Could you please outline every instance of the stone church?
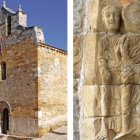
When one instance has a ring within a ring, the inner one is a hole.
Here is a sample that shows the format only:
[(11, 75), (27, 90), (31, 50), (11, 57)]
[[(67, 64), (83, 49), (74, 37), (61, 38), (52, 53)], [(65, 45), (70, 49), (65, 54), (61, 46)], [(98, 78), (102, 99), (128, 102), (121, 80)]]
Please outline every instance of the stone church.
[(66, 123), (66, 114), (67, 106), (66, 108), (67, 91), (66, 76), (67, 78), (66, 69), (66, 63), (67, 55), (66, 51), (59, 49), (49, 45), (45, 44), (44, 34), (42, 28), (37, 26), (29, 27), (27, 25), (27, 16), (22, 10), (20, 4), (17, 12), (15, 12), (6, 6), (4, 1), (0, 13), (0, 77), (0, 133), (9, 135), (28, 137), (39, 137), (45, 134), (51, 130), (62, 125)]

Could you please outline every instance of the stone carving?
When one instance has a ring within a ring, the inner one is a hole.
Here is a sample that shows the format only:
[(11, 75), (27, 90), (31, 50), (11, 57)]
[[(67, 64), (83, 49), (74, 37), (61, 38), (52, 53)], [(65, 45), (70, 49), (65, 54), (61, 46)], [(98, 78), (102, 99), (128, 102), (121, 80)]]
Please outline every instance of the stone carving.
[[(99, 49), (98, 51), (99, 69), (101, 74), (103, 86), (102, 86), (104, 89), (100, 91), (101, 97), (101, 115), (104, 116), (109, 116), (110, 114), (108, 113), (109, 109), (109, 100), (110, 96), (107, 94), (110, 94), (109, 87), (105, 85), (108, 84), (121, 84), (120, 89), (121, 87), (121, 96), (120, 100), (121, 108), (120, 107), (121, 113), (121, 122), (120, 120), (121, 126), (122, 126), (120, 131), (114, 138), (114, 140), (125, 136), (132, 133), (134, 131), (131, 127), (132, 113), (132, 105), (131, 98), (133, 98), (134, 91), (134, 87), (133, 84), (138, 82), (135, 77), (136, 75), (139, 76), (140, 67), (138, 67), (140, 61), (139, 60), (140, 50), (139, 43), (140, 39), (139, 35), (140, 31), (139, 29), (140, 21), (139, 10), (140, 12), (140, 4), (138, 3), (131, 3), (129, 4), (123, 8), (123, 18), (125, 26), (127, 32), (132, 32), (120, 36), (118, 33), (120, 17), (119, 10), (113, 6), (108, 6), (103, 9), (103, 19), (107, 29), (108, 29), (108, 33), (99, 40), (99, 46), (98, 44)], [(103, 121), (101, 127), (102, 134), (107, 132), (104, 130), (103, 132), (102, 128), (104, 129), (109, 129), (103, 126)]]
[[(82, 93), (83, 113), (85, 118), (84, 122), (88, 122), (88, 118), (93, 118), (94, 124), (92, 129), (94, 134), (93, 138), (89, 137), (84, 133), (85, 138), (91, 140), (134, 140), (132, 139), (139, 140), (140, 138), (140, 126), (136, 122), (140, 121), (139, 114), (140, 116), (140, 97), (139, 93), (140, 83), (140, 2), (131, 2), (123, 7), (122, 10), (116, 5), (112, 5), (104, 6), (102, 10), (102, 19), (105, 26), (107, 30), (107, 33), (100, 35), (98, 40), (96, 52), (97, 56), (96, 62), (98, 65), (98, 72), (101, 78), (101, 82), (95, 84), (89, 85), (84, 85)], [(121, 19), (123, 20), (125, 27), (125, 33), (121, 34), (121, 27), (122, 23)], [(91, 94), (93, 100), (87, 98), (91, 97), (84, 94)], [(88, 110), (88, 104), (91, 108), (89, 108)], [(86, 102), (89, 103), (85, 106)]]
[[(120, 64), (118, 61), (117, 56), (118, 46), (118, 42), (120, 35), (121, 34), (118, 34), (120, 22), (120, 10), (118, 7), (112, 6), (108, 6), (103, 9), (102, 14), (103, 20), (105, 24), (107, 29), (108, 29), (108, 33), (99, 40), (98, 48), (99, 46), (98, 53), (98, 58), (99, 70), (101, 74), (103, 84), (108, 84), (113, 82), (118, 83), (120, 83), (120, 78), (117, 77), (120, 75)], [(115, 56), (117, 57), (114, 57)]]
[(83, 28), (84, 13), (84, 9), (83, 11), (84, 7), (84, 1), (82, 0), (75, 0), (74, 3), (74, 34), (77, 34), (82, 32)]
[(99, 69), (102, 79), (102, 84), (100, 92), (101, 96), (101, 115), (103, 118), (101, 120), (101, 130), (98, 134), (95, 139), (97, 139), (101, 137), (106, 138), (107, 138), (107, 129), (105, 125), (105, 119), (104, 117), (106, 117), (110, 115), (109, 113), (110, 107), (109, 109), (110, 103), (110, 87), (105, 84), (111, 84), (115, 83), (120, 84), (120, 63), (118, 57), (118, 49), (119, 51), (118, 45), (119, 39), (121, 35), (117, 32), (119, 32), (121, 15), (120, 8), (116, 6), (107, 6), (103, 8), (102, 13), (102, 18), (106, 27), (108, 31), (108, 33), (102, 37), (99, 41), (98, 48), (98, 61)]
[(78, 89), (79, 85), (79, 80), (81, 68), (82, 60), (82, 56), (83, 42), (84, 22), (85, 17), (84, 14), (85, 14), (84, 12), (85, 4), (86, 0), (74, 0), (74, 18), (74, 24), (73, 22), (74, 29), (73, 27), (74, 37), (73, 41), (74, 43), (73, 51), (74, 57), (74, 71), (73, 69), (74, 76), (73, 74), (74, 82), (74, 99), (74, 111), (73, 109), (74, 115), (74, 139), (79, 140), (79, 118), (80, 114), (79, 112), (80, 108), (79, 101), (79, 93)]
[(140, 10), (139, 6), (140, 8), (140, 3), (138, 2), (132, 2), (129, 4), (124, 6), (124, 7), (122, 11), (122, 15), (124, 22), (126, 31), (129, 32), (136, 33), (140, 33), (140, 25), (139, 27), (140, 21)]
[(84, 12), (84, 1), (82, 0), (75, 0), (74, 3), (74, 30), (73, 28), (74, 32), (74, 41), (73, 39), (74, 43), (74, 76), (75, 78), (79, 78), (80, 72), (81, 63), (82, 55), (82, 50), (81, 52), (82, 47), (81, 44), (83, 43), (80, 43), (84, 40), (82, 40), (82, 36), (81, 34), (83, 30)]
[(82, 57), (82, 53), (81, 46), (82, 36), (81, 38), (77, 36), (74, 36), (74, 53), (73, 51), (74, 55), (74, 77), (77, 78), (79, 77), (80, 73), (80, 68), (81, 64), (80, 66), (81, 62), (80, 64)]
[(139, 28), (140, 24), (140, 13), (139, 15), (140, 9), (140, 3), (138, 2), (132, 2), (124, 7), (122, 13), (126, 31), (127, 31), (127, 34), (122, 36), (121, 40), (120, 41), (120, 50), (122, 58), (121, 59), (122, 78), (122, 83), (123, 85), (121, 86), (122, 90), (121, 97), (121, 102), (122, 120), (122, 131), (117, 137), (117, 138), (125, 135), (134, 131), (130, 126), (132, 118), (131, 117), (132, 110), (131, 103), (132, 105), (131, 99), (135, 93), (135, 91), (133, 94), (134, 83), (138, 84), (138, 82), (135, 78), (135, 76), (139, 76), (140, 67), (138, 66), (140, 63), (139, 58), (140, 60), (140, 48), (139, 44), (140, 38), (139, 39), (140, 32)]

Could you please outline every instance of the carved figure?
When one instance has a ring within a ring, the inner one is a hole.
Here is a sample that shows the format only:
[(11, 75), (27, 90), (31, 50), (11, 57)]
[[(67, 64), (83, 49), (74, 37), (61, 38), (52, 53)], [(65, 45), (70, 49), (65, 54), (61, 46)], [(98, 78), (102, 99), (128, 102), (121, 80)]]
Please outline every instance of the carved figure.
[(119, 7), (115, 6), (106, 6), (102, 11), (102, 18), (106, 27), (108, 31), (108, 33), (102, 37), (99, 41), (98, 48), (98, 61), (99, 69), (101, 76), (102, 80), (102, 84), (100, 92), (101, 92), (101, 113), (102, 117), (101, 128), (101, 132), (97, 135), (95, 139), (100, 139), (101, 137), (105, 137), (103, 138), (108, 139), (107, 134), (107, 129), (105, 123), (105, 117), (109, 116), (109, 112), (110, 108), (109, 109), (110, 103), (110, 87), (107, 85), (110, 84), (114, 84), (112, 83), (119, 84), (120, 84), (121, 80), (121, 74), (120, 63), (118, 60), (118, 45), (119, 39), (121, 35), (118, 33), (119, 31), (120, 26), (121, 12)]
[(129, 43), (130, 43), (128, 37), (127, 39), (126, 35), (123, 35), (121, 39), (120, 40), (120, 46), (121, 62), (121, 78), (122, 84), (121, 89), (122, 87), (121, 100), (121, 104), (122, 120), (122, 130), (121, 134), (119, 134), (120, 136), (129, 133), (131, 118), (130, 120), (131, 116), (131, 98), (132, 92), (134, 81), (134, 71), (132, 66), (133, 64), (133, 60), (130, 58), (129, 53), (129, 47), (128, 49)]
[[(89, 74), (86, 78), (86, 72), (93, 73), (94, 77), (93, 83), (81, 83), (83, 90), (81, 87), (82, 94), (85, 96), (81, 96), (81, 104), (83, 105), (81, 110), (82, 114), (81, 121), (84, 120), (82, 124), (83, 126), (81, 133), (82, 138), (88, 139), (101, 140), (139, 140), (140, 138), (140, 72), (140, 1), (137, 0), (127, 1), (127, 5), (122, 5), (122, 18), (124, 22), (124, 26), (122, 25), (121, 18), (121, 12), (120, 8), (116, 5), (120, 4), (120, 1), (114, 1), (111, 0), (107, 1), (100, 2), (94, 3), (89, 0), (89, 4), (94, 4), (99, 12), (103, 6), (107, 4), (113, 3), (114, 5), (105, 6), (102, 10), (102, 19), (104, 23), (107, 30), (103, 33), (101, 28), (102, 22), (99, 25), (100, 19), (100, 13), (94, 12), (93, 16), (90, 12), (92, 12), (92, 7), (86, 15), (87, 20), (84, 23), (88, 22), (88, 19), (95, 19), (95, 23), (97, 26), (97, 30), (94, 31), (93, 35), (92, 32), (87, 33), (85, 39), (85, 48), (83, 51), (83, 64), (85, 64), (89, 67), (83, 67), (83, 79), (89, 79)], [(90, 69), (91, 63), (89, 62), (95, 63), (92, 67), (94, 69)], [(89, 126), (92, 121), (91, 127)], [(88, 111), (88, 107), (90, 108)]]
[[(103, 9), (102, 14), (103, 20), (105, 24), (107, 29), (108, 29), (108, 33), (99, 40), (98, 48), (99, 47), (98, 53), (99, 70), (101, 74), (102, 78), (102, 83), (106, 85), (107, 84), (111, 84), (112, 82), (116, 82), (120, 83), (120, 64), (114, 56), (116, 56), (116, 54), (118, 47), (118, 42), (120, 35), (121, 34), (118, 34), (119, 29), (120, 25), (120, 11), (119, 7), (113, 6), (107, 6)], [(109, 109), (105, 107), (107, 106), (105, 105), (104, 105), (101, 110), (103, 110), (102, 113), (103, 117), (104, 116), (110, 115), (108, 113)], [(103, 102), (107, 102), (109, 101), (105, 101), (106, 99), (105, 94), (106, 94), (110, 93), (107, 91), (108, 87), (106, 90), (103, 90), (104, 92), (103, 96), (104, 95), (105, 100), (102, 100)]]
[[(101, 74), (102, 80), (102, 84), (105, 84), (100, 88), (104, 88), (102, 89), (101, 90), (101, 112), (104, 117), (109, 115), (109, 110), (110, 93), (108, 84), (122, 84), (121, 87), (121, 102), (122, 122), (122, 130), (120, 134), (115, 137), (115, 139), (124, 135), (130, 132), (129, 130), (130, 126), (131, 100), (132, 89), (133, 87), (132, 85), (134, 81), (134, 71), (132, 67), (130, 66), (134, 63), (133, 62), (129, 55), (128, 44), (129, 46), (129, 39), (127, 39), (126, 35), (121, 36), (118, 32), (120, 27), (120, 17), (121, 17), (119, 8), (115, 6), (108, 6), (104, 8), (102, 12), (103, 20), (105, 24), (108, 31), (108, 33), (99, 40), (98, 58), (99, 66), (99, 70)], [(104, 121), (101, 123), (105, 125)], [(106, 126), (102, 126), (103, 129)]]
[(99, 41), (98, 48), (98, 59), (99, 69), (102, 79), (102, 84), (107, 84), (120, 83), (120, 64), (118, 61), (117, 55), (118, 47), (118, 41), (121, 35), (119, 34), (118, 33), (120, 26), (120, 21), (121, 13), (119, 7), (115, 6), (107, 6), (103, 9), (102, 13), (102, 17), (108, 31), (108, 33), (102, 37)]
[(122, 131), (117, 137), (117, 138), (127, 134), (130, 133), (131, 115), (131, 109), (132, 111), (131, 104), (131, 96), (133, 91), (134, 77), (134, 73), (133, 66), (132, 66), (134, 63), (132, 59), (130, 58), (129, 53), (129, 48), (128, 48), (130, 43), (129, 39), (125, 36), (127, 35), (123, 35), (120, 41), (120, 45), (121, 61), (121, 79), (122, 83), (121, 88), (122, 88), (121, 99), (121, 104), (122, 120)]
[(122, 86), (121, 101), (122, 121), (122, 132), (114, 139), (118, 139), (118, 138), (130, 133), (131, 133), (135, 130), (133, 130), (130, 128), (131, 120), (131, 115), (132, 109), (131, 102), (133, 90), (133, 85), (134, 83), (138, 84), (139, 81), (134, 77), (139, 77), (139, 73), (135, 73), (139, 71), (137, 68), (140, 69), (139, 65), (140, 63), (140, 22), (140, 3), (138, 2), (132, 2), (125, 6), (122, 11), (122, 16), (124, 21), (125, 27), (127, 34), (123, 35), (120, 41), (120, 49), (121, 59), (122, 79), (121, 77), (123, 85)]

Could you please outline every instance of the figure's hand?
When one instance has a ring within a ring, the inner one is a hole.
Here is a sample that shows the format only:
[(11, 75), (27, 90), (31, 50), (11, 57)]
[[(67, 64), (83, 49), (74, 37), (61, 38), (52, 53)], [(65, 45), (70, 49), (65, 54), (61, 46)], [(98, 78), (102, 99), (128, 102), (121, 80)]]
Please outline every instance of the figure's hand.
[(120, 43), (121, 41), (120, 46), (120, 50), (122, 58), (120, 59), (122, 59), (121, 63), (122, 61), (122, 64), (126, 65), (130, 65), (134, 64), (133, 61), (129, 56), (129, 46), (130, 42), (129, 38), (128, 38), (125, 36), (122, 37)]
[(111, 82), (111, 74), (110, 73), (106, 68), (102, 74), (103, 83), (106, 84), (112, 83)]
[(129, 84), (133, 83), (134, 76), (134, 72), (131, 67), (127, 66), (125, 66), (122, 71), (121, 73), (122, 77), (122, 80), (123, 84)]
[(121, 54), (124, 59), (128, 57), (128, 50), (129, 42), (130, 42), (128, 38), (124, 37), (122, 38), (121, 39), (121, 43), (123, 44), (120, 44), (120, 48)]

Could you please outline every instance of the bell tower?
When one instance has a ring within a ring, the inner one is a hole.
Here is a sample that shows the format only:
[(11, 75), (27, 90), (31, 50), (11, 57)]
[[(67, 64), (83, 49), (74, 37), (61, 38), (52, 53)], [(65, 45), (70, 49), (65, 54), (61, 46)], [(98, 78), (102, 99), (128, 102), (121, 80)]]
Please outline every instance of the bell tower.
[(28, 27), (27, 24), (27, 16), (23, 11), (20, 4), (18, 7), (18, 8), (17, 12), (14, 11), (7, 7), (5, 1), (3, 1), (3, 4), (1, 9), (0, 10), (0, 40), (5, 40), (5, 46), (10, 46), (28, 38), (29, 40), (29, 38), (35, 43), (40, 43), (38, 42), (45, 43), (45, 40), (43, 31), (41, 27), (36, 26)]
[(5, 37), (7, 37), (14, 33), (15, 33), (16, 30), (18, 26), (21, 26), (26, 27), (27, 25), (27, 16), (22, 10), (21, 5), (18, 6), (18, 10), (19, 11), (15, 12), (6, 6), (6, 2), (4, 0), (3, 3), (0, 13), (0, 36)]
[(15, 13), (11, 10), (6, 7), (6, 4), (4, 0), (3, 5), (0, 12), (0, 36), (5, 37), (6, 37), (11, 34), (11, 18)]

